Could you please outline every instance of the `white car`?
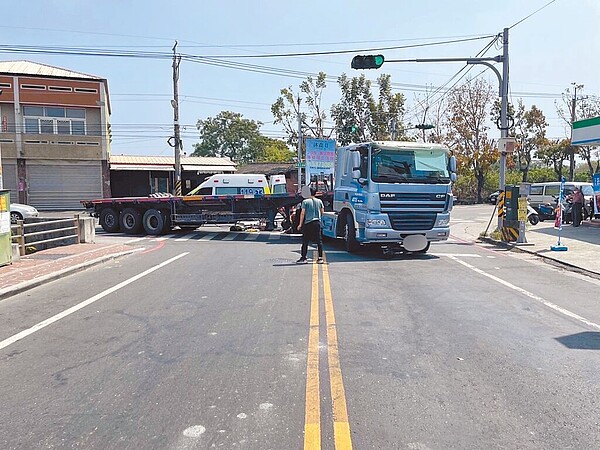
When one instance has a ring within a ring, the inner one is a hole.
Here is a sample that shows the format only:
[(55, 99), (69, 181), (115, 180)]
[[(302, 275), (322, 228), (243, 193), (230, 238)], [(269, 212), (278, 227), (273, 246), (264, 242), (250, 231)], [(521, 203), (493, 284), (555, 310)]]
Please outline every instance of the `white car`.
[(10, 218), (12, 224), (16, 224), (18, 220), (23, 220), (29, 218), (36, 218), (40, 215), (37, 209), (31, 206), (22, 204), (14, 203), (10, 203)]

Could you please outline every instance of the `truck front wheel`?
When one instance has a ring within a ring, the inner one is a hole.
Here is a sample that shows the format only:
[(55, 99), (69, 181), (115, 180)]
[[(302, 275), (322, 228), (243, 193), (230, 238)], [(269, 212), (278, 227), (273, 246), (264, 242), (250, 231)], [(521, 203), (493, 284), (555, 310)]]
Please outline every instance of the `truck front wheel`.
[(119, 215), (115, 209), (111, 208), (105, 208), (100, 211), (99, 218), (99, 222), (101, 226), (106, 232), (111, 233), (117, 232), (120, 230)]
[(136, 234), (140, 232), (142, 228), (142, 216), (141, 212), (133, 208), (127, 208), (122, 211), (120, 219), (121, 228), (124, 232), (128, 234)]
[(353, 253), (357, 252), (360, 248), (360, 244), (356, 239), (356, 232), (353, 217), (349, 214), (347, 214), (345, 219), (344, 230), (344, 235), (345, 247), (348, 252)]

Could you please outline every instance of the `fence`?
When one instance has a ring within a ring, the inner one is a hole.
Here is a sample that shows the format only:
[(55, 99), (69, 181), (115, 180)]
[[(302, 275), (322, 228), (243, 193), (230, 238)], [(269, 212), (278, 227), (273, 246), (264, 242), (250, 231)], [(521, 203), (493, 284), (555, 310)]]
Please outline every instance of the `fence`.
[(25, 223), (21, 220), (17, 221), (17, 225), (11, 225), (11, 232), (12, 242), (18, 244), (19, 250), (19, 254), (22, 256), (26, 255), (28, 247), (35, 247), (36, 251), (48, 248), (56, 244), (61, 245), (69, 243), (80, 243), (81, 241), (79, 222), (79, 217), (77, 216), (70, 219), (51, 220), (29, 223)]

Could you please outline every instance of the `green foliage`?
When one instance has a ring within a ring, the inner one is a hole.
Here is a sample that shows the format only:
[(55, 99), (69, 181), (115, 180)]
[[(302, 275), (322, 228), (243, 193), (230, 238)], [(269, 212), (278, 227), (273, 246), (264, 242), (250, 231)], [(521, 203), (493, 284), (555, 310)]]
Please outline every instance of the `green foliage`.
[(403, 115), (405, 99), (401, 93), (392, 93), (391, 82), (391, 76), (383, 74), (377, 79), (378, 89), (378, 97), (376, 101), (372, 91), (372, 83), (363, 75), (358, 77), (348, 78), (344, 73), (339, 77), (338, 82), (341, 92), (341, 98), (339, 103), (333, 105), (331, 109), (331, 115), (334, 120), (338, 143), (346, 145), (352, 142), (360, 142), (372, 140), (389, 140), (391, 136), (391, 130), (394, 123), (398, 139), (404, 135)]
[(289, 147), (282, 141), (261, 136), (257, 144), (260, 149), (257, 156), (256, 162), (292, 162), (296, 154), (296, 152), (289, 149)]
[(211, 156), (228, 157), (236, 163), (246, 163), (256, 161), (261, 149), (260, 145), (261, 137), (259, 130), (262, 123), (252, 120), (243, 118), (242, 114), (228, 111), (223, 111), (213, 118), (209, 117), (205, 120), (198, 120), (197, 127), (200, 133), (201, 142), (195, 145), (194, 156)]

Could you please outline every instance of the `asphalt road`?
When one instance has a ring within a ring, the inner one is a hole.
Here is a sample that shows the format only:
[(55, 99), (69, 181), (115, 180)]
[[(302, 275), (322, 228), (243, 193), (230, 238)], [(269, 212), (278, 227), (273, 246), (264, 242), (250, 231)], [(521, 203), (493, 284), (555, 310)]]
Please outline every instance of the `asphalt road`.
[[(134, 238), (146, 250), (65, 278), (0, 302), (0, 449), (67, 448), (122, 449), (306, 449), (310, 448), (337, 449), (542, 449), (600, 448), (599, 407), (600, 307), (598, 303), (600, 282), (541, 263), (532, 258), (474, 244), (468, 236), (488, 218), (493, 207), (456, 208), (451, 242), (433, 245), (428, 255), (383, 260), (374, 251), (351, 256), (332, 243), (326, 243), (326, 265), (297, 265), (299, 240), (274, 234), (241, 235), (208, 228), (161, 238)], [(103, 236), (98, 239), (133, 241), (128, 235)]]

